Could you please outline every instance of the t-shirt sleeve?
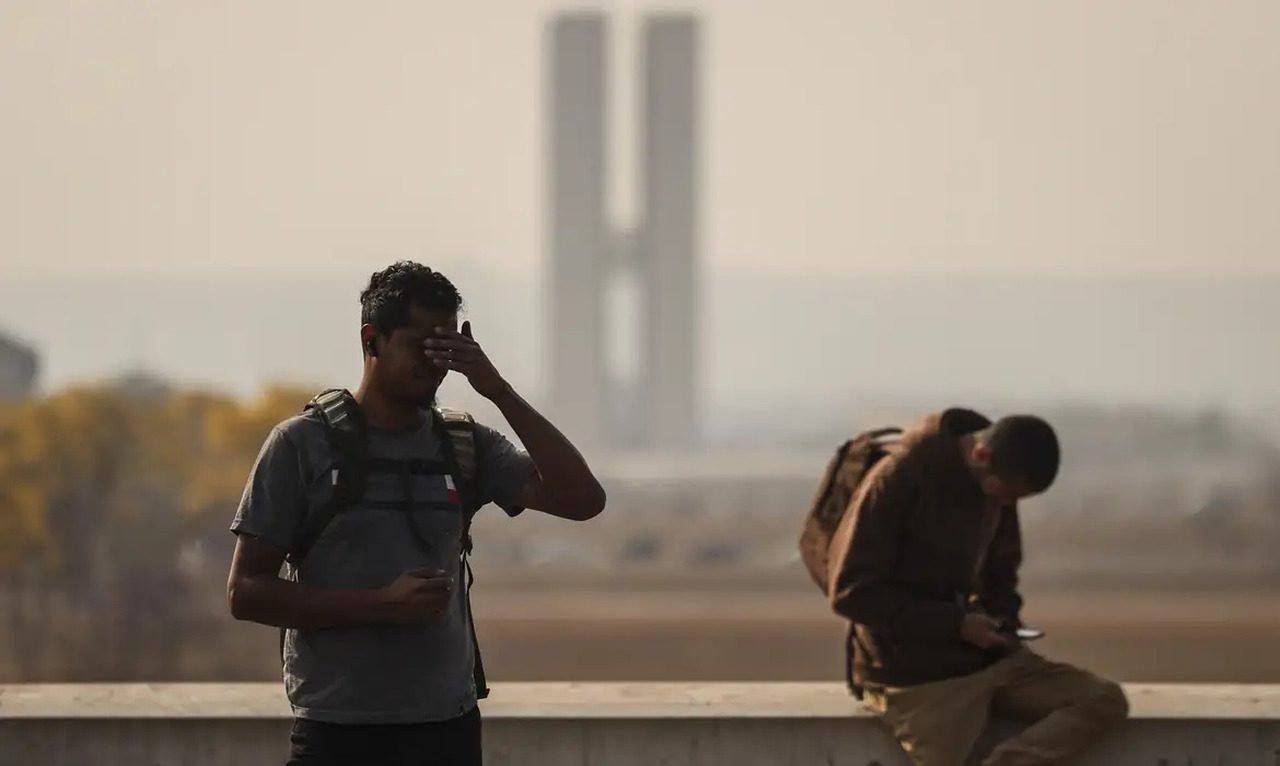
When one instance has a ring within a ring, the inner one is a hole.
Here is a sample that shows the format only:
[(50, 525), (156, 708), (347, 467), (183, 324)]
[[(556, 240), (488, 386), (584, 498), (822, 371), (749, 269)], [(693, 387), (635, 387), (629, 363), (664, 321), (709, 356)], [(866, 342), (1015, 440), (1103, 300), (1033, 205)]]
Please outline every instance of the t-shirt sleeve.
[(492, 502), (498, 505), (510, 516), (516, 516), (525, 509), (519, 503), (521, 490), (536, 473), (536, 468), (530, 456), (500, 433), (484, 425), (476, 424), (475, 429), (476, 448), (479, 464), (479, 489), (482, 505)]
[(307, 494), (301, 453), (281, 428), (275, 427), (264, 443), (253, 467), (231, 526), (232, 533), (251, 535), (286, 550), (292, 549), (307, 508)]

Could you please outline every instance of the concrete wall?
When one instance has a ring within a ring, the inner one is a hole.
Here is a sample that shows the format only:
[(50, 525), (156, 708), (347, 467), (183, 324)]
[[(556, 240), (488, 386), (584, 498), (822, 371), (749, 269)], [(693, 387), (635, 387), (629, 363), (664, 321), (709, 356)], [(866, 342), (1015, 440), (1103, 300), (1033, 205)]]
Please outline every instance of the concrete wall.
[[(664, 764), (872, 766), (893, 766), (907, 763), (890, 738), (835, 684), (505, 684), (484, 704), (487, 765), (534, 764), (538, 766)], [(33, 685), (0, 687), (0, 764), (213, 765), (284, 763), (290, 718), (280, 688), (272, 684), (158, 684), (154, 685)], [(1105, 743), (1087, 763), (1099, 766), (1190, 766), (1280, 766), (1280, 686), (1165, 686), (1128, 686), (1135, 718), (1112, 741)]]

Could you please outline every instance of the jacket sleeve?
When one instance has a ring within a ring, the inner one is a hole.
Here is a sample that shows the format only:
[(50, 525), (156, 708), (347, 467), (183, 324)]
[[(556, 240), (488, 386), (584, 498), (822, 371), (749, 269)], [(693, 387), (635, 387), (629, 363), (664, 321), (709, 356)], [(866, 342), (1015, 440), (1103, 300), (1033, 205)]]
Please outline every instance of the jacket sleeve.
[(963, 606), (944, 600), (920, 598), (893, 580), (903, 522), (917, 497), (917, 486), (909, 471), (893, 458), (886, 458), (871, 471), (854, 497), (833, 541), (828, 593), (832, 608), (839, 614), (874, 631), (902, 637), (947, 640), (958, 636), (964, 613)]
[(987, 612), (995, 617), (1004, 619), (1016, 627), (1021, 625), (1020, 616), (1023, 600), (1018, 591), (1019, 571), (1023, 556), (1019, 517), (1016, 504), (1004, 508), (988, 552), (982, 580), (983, 592), (980, 597)]

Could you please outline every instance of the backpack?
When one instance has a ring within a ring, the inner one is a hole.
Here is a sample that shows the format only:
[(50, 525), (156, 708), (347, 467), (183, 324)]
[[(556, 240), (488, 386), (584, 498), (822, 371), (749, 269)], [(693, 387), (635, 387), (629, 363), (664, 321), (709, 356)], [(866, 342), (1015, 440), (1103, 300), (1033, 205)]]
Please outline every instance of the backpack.
[[(331, 473), (332, 493), (327, 502), (309, 512), (303, 521), (298, 540), (286, 560), (296, 570), (335, 517), (357, 503), (363, 494), (370, 468), (367, 427), (355, 398), (346, 389), (329, 389), (318, 394), (304, 408), (303, 413), (315, 413), (323, 424), (334, 463)], [(479, 462), (475, 442), (475, 420), (468, 412), (434, 407), (431, 412), (435, 425), (445, 436), (441, 443), (444, 456), (443, 471), (454, 478), (463, 514), (462, 537), (462, 567), (466, 574), (467, 601), (466, 605), (473, 647), (475, 688), (478, 700), (486, 698), (489, 693), (472, 615), (470, 592), (474, 579), (469, 559), (473, 546), (470, 529), (475, 514), (479, 509)], [(285, 632), (282, 628), (280, 635), (282, 659)], [(418, 527), (411, 523), (410, 528), (417, 534)]]
[[(883, 428), (862, 433), (840, 446), (826, 468), (805, 520), (799, 540), (800, 556), (810, 576), (825, 595), (828, 591), (829, 582), (830, 550), (833, 538), (853, 499), (862, 480), (880, 460), (888, 454), (890, 446), (903, 431), (898, 428)], [(861, 694), (853, 680), (853, 660), (854, 624), (850, 622), (845, 645), (846, 682), (853, 693), (860, 698)]]

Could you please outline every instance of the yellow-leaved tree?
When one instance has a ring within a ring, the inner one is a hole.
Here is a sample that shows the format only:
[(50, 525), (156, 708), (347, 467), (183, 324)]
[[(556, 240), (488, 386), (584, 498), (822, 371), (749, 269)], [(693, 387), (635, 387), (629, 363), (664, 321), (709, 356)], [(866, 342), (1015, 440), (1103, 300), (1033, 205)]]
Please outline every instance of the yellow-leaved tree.
[(74, 388), (46, 398), (7, 405), (0, 409), (0, 586), (8, 617), (3, 627), (14, 650), (0, 680), (83, 680), (182, 676), (181, 664), (192, 652), (183, 639), (217, 608), (226, 562), (201, 554), (202, 547), (230, 539), (225, 531), (259, 447), (272, 425), (299, 411), (309, 396), (300, 389), (275, 387), (249, 403), (206, 392), (156, 390), (136, 391), (122, 385)]

